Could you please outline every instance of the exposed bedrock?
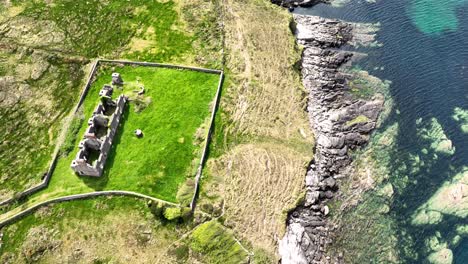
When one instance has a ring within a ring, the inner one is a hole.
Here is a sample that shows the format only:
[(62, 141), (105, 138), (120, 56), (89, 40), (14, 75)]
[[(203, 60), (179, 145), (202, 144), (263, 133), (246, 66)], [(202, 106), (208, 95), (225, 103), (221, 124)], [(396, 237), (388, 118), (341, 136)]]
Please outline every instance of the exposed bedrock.
[(309, 118), (316, 137), (316, 149), (314, 159), (306, 176), (306, 196), (304, 202), (289, 214), (287, 222), (287, 230), (285, 236), (280, 244), (280, 252), (282, 259), (282, 263), (340, 263), (340, 256), (326, 256), (326, 245), (332, 242), (329, 233), (333, 231), (333, 227), (329, 225), (326, 215), (330, 212), (326, 202), (334, 197), (339, 187), (339, 179), (345, 177), (349, 173), (351, 160), (348, 152), (367, 143), (370, 134), (376, 126), (378, 117), (383, 107), (384, 101), (383, 95), (376, 93), (366, 97), (358, 96), (352, 90), (351, 84), (354, 77), (350, 72), (349, 65), (354, 56), (353, 52), (341, 50), (344, 45), (365, 44), (374, 40), (372, 36), (367, 35), (362, 38), (362, 27), (341, 21), (312, 16), (294, 15), (296, 23), (296, 35), (298, 43), (304, 46), (302, 58), (302, 72), (303, 84), (309, 93), (308, 104)]
[(299, 7), (297, 6), (305, 7), (309, 7), (322, 2), (323, 3), (330, 2), (327, 0), (271, 0), (272, 3), (275, 4), (285, 7)]

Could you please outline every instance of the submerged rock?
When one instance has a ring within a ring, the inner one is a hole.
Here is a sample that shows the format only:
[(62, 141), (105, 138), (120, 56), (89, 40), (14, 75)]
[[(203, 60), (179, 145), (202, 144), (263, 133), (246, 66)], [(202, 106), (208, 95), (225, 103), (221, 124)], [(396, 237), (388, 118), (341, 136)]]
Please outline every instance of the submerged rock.
[(443, 216), (440, 212), (436, 211), (426, 210), (420, 210), (418, 214), (414, 216), (411, 223), (414, 225), (434, 224), (439, 224), (442, 220)]
[(460, 129), (461, 129), (463, 133), (468, 134), (468, 110), (463, 109), (459, 107), (457, 107), (454, 109), (454, 113), (452, 117), (455, 121), (459, 122)]
[(438, 251), (432, 253), (428, 256), (428, 260), (430, 263), (437, 264), (449, 264), (453, 263), (453, 254), (451, 250), (447, 248), (445, 248)]
[(456, 216), (462, 218), (468, 217), (468, 168), (464, 168), (464, 170), (456, 175), (452, 179), (448, 181), (425, 203), (419, 208), (413, 216), (412, 222), (414, 225), (433, 224), (440, 222), (443, 214)]
[(418, 130), (417, 134), (421, 139), (426, 140), (430, 143), (430, 148), (437, 153), (448, 155), (453, 155), (455, 152), (455, 148), (452, 143), (452, 141), (448, 138), (443, 129), (442, 126), (436, 118), (430, 118), (429, 122), (425, 122), (424, 123), (422, 119), (418, 119), (416, 122)]

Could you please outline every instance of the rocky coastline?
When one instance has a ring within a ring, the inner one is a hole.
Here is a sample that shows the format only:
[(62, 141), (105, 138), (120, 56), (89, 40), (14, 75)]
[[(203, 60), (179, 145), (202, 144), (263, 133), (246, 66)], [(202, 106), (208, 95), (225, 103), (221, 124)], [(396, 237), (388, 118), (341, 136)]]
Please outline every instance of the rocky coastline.
[(356, 95), (356, 88), (352, 86), (355, 76), (349, 72), (349, 66), (357, 53), (343, 50), (344, 45), (365, 45), (373, 42), (373, 36), (360, 26), (342, 21), (314, 16), (294, 15), (295, 25), (295, 34), (298, 42), (303, 48), (301, 69), (303, 84), (309, 94), (307, 111), (316, 140), (316, 148), (313, 161), (310, 166), (305, 179), (306, 193), (304, 201), (288, 215), (286, 233), (280, 244), (281, 263), (341, 263), (343, 255), (327, 256), (326, 246), (333, 242), (332, 237), (334, 228), (327, 219), (330, 209), (327, 204), (339, 191), (340, 180), (350, 174), (352, 159), (350, 155), (350, 150), (354, 150), (364, 145), (369, 141), (370, 135), (377, 126), (379, 115), (384, 105), (384, 95), (377, 93), (367, 96)]
[(326, 0), (271, 0), (272, 3), (277, 5), (289, 8), (300, 7), (309, 7), (319, 3), (327, 3), (330, 1)]

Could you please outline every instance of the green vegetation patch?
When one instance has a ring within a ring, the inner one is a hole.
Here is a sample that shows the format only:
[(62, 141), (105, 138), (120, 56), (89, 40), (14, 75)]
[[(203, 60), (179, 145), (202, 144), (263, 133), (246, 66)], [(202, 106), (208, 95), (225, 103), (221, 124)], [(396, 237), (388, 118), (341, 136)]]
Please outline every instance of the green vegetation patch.
[(177, 193), (177, 200), (181, 205), (185, 206), (189, 206), (192, 199), (194, 195), (194, 189), (196, 185), (196, 183), (194, 179), (190, 178), (188, 178), (180, 187)]
[[(124, 1), (105, 1), (95, 0), (83, 1), (55, 0), (53, 1), (28, 1), (22, 15), (33, 18), (37, 20), (52, 21), (65, 36), (67, 45), (77, 54), (88, 57), (95, 57), (113, 53), (121, 53), (125, 47), (130, 52), (136, 51), (132, 57), (142, 60), (151, 60), (166, 61), (190, 50), (192, 37), (188, 36), (178, 29), (178, 15), (173, 1), (134, 0)], [(133, 48), (126, 47), (130, 43)]]
[(132, 261), (141, 264), (143, 260), (163, 258), (168, 245), (182, 234), (188, 231), (187, 226), (173, 224), (154, 216), (147, 207), (144, 200), (125, 197), (99, 197), (99, 198), (62, 203), (44, 207), (13, 224), (2, 229), (3, 236), (0, 249), (0, 263), (63, 263), (64, 260), (75, 263), (88, 263), (92, 260), (96, 263), (128, 263), (128, 251), (132, 252)]
[(231, 231), (227, 230), (219, 223), (215, 221), (210, 221), (198, 226), (193, 232), (191, 237), (190, 246), (192, 250), (203, 255), (203, 259), (205, 263), (214, 263), (212, 264), (221, 263), (245, 263), (248, 256), (246, 251), (236, 241)]
[[(0, 64), (5, 65), (8, 69), (4, 77), (0, 72), (0, 93), (2, 97), (0, 104), (0, 162), (0, 201), (10, 197), (12, 193), (19, 192), (38, 183), (42, 176), (46, 172), (54, 150), (57, 136), (63, 124), (61, 120), (72, 108), (82, 83), (83, 72), (81, 62), (66, 62), (61, 59), (48, 57), (41, 53), (34, 52), (28, 55), (15, 57), (12, 61), (0, 59)], [(13, 57), (18, 54), (4, 52), (0, 47), (0, 56)], [(43, 72), (39, 77), (34, 75), (38, 72)], [(33, 61), (32, 65), (28, 64), (29, 59)]]
[[(218, 66), (220, 44), (215, 42), (216, 35), (211, 28), (205, 35), (196, 33), (211, 19), (207, 14), (212, 14), (213, 6), (203, 10), (203, 16), (191, 16), (190, 31), (186, 29), (187, 24), (180, 10), (186, 4), (175, 1), (130, 0), (122, 1), (110, 1), (32, 0), (22, 1), (15, 0), (0, 3), (0, 28), (4, 29), (0, 34), (0, 117), (0, 201), (13, 196), (13, 195), (39, 183), (47, 169), (65, 118), (75, 103), (84, 79), (84, 67), (91, 58), (102, 57), (203, 65), (206, 60), (198, 60), (194, 63), (194, 57), (209, 57), (209, 61)], [(207, 47), (194, 49), (193, 42), (211, 33), (214, 34)], [(68, 136), (67, 141), (68, 147), (73, 144)], [(188, 7), (185, 13), (190, 14)]]
[(369, 121), (369, 118), (368, 117), (363, 115), (360, 115), (355, 118), (347, 122), (346, 121), (346, 126), (351, 126), (355, 124), (361, 123), (365, 123)]
[[(206, 127), (205, 123), (210, 113), (220, 75), (184, 70), (178, 70), (161, 68), (128, 66), (115, 68), (103, 66), (99, 71), (97, 78), (90, 89), (83, 104), (83, 108), (85, 119), (89, 118), (100, 100), (98, 94), (103, 85), (111, 82), (111, 73), (115, 71), (119, 72), (123, 78), (125, 83), (122, 89), (116, 88), (114, 92), (114, 98), (123, 93), (129, 97), (130, 101), (125, 112), (116, 136), (103, 173), (100, 178), (88, 177), (79, 177), (71, 170), (70, 165), (78, 150), (77, 146), (88, 124), (83, 124), (77, 136), (75, 149), (67, 155), (59, 160), (50, 182), (48, 189), (36, 195), (52, 197), (92, 191), (107, 190), (123, 190), (139, 192), (176, 203), (176, 195), (180, 186), (189, 178), (194, 176), (199, 163), (202, 146), (198, 141), (200, 127)], [(135, 129), (142, 129), (143, 137), (139, 138), (134, 135)], [(142, 109), (138, 109), (138, 101), (146, 101), (146, 106)], [(142, 95), (137, 95), (142, 86), (146, 92)]]

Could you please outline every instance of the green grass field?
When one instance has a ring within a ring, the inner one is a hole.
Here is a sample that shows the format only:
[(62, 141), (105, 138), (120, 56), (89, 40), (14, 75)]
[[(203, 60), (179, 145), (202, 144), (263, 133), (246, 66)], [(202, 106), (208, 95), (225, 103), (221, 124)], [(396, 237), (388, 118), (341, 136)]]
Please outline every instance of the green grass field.
[(0, 102), (0, 151), (0, 200), (7, 199), (24, 190), (40, 183), (42, 176), (47, 170), (65, 119), (80, 92), (89, 60), (99, 57), (164, 62), (178, 64), (220, 68), (220, 41), (218, 24), (209, 22), (218, 14), (210, 10), (218, 10), (209, 3), (201, 0), (182, 1), (164, 0), (159, 1), (145, 0), (105, 1), (94, 0), (84, 1), (56, 0), (14, 0), (0, 2), (0, 63), (0, 90), (5, 93), (6, 99)]
[[(202, 141), (199, 135), (205, 135), (210, 113), (220, 75), (191, 71), (159, 68), (126, 66), (116, 68), (124, 80), (123, 90), (115, 89), (113, 98), (122, 93), (128, 96), (130, 100), (117, 134), (103, 174), (100, 178), (78, 176), (71, 170), (70, 165), (78, 150), (77, 146), (82, 137), (87, 126), (85, 121), (77, 134), (74, 150), (59, 159), (48, 188), (32, 197), (34, 201), (36, 197), (49, 198), (85, 192), (105, 190), (124, 190), (138, 192), (176, 203), (177, 188), (189, 177), (193, 177), (200, 159)], [(89, 118), (99, 101), (98, 93), (104, 84), (110, 84), (112, 69), (104, 65), (99, 71), (97, 78), (90, 89), (82, 106), (85, 120)], [(145, 95), (137, 99), (136, 92), (142, 84), (145, 88)], [(138, 139), (134, 134), (134, 129), (141, 129), (145, 135)]]

